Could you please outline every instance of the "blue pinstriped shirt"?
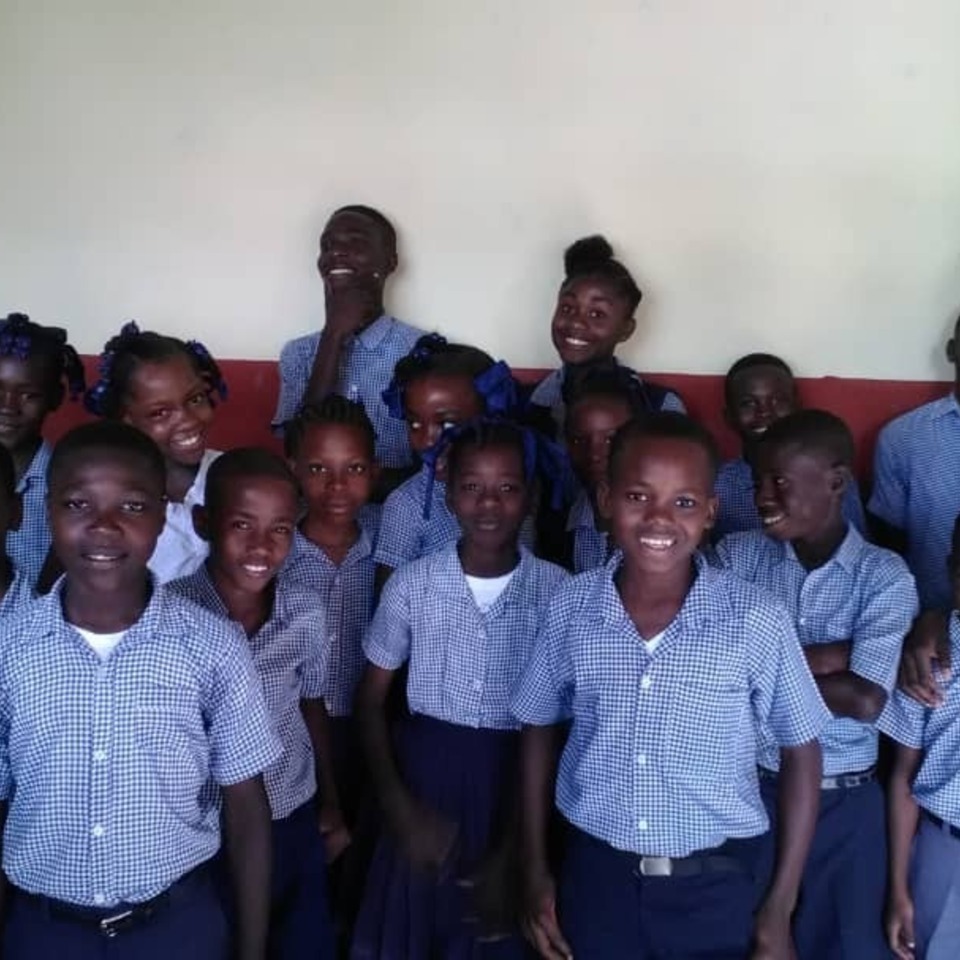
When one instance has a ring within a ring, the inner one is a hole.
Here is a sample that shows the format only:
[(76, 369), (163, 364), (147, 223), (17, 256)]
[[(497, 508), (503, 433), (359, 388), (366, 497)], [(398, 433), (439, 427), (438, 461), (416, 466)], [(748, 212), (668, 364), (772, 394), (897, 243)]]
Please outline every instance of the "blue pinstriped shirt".
[(922, 808), (960, 829), (960, 669), (960, 622), (957, 611), (950, 613), (949, 630), (953, 671), (949, 679), (941, 681), (944, 699), (936, 708), (928, 709), (897, 689), (877, 723), (881, 731), (900, 744), (923, 751), (924, 756), (912, 786), (913, 796)]
[(887, 523), (905, 532), (908, 543), (906, 559), (916, 581), (922, 607), (948, 610), (952, 604), (946, 565), (954, 522), (960, 511), (960, 471), (952, 467), (960, 461), (960, 407), (952, 394), (900, 416), (886, 425), (880, 433), (875, 451), (873, 492), (867, 506), (870, 512)]
[(815, 740), (830, 718), (804, 660), (787, 610), (759, 590), (697, 557), (697, 576), (682, 607), (651, 655), (623, 606), (613, 578), (622, 560), (618, 553), (603, 567), (577, 576), (556, 594), (513, 702), (514, 714), (526, 724), (546, 725), (572, 719), (572, 727), (561, 759), (556, 788), (557, 807), (572, 824), (617, 848), (647, 855), (678, 857), (721, 844), (728, 838), (757, 836), (769, 828), (760, 794), (757, 771), (757, 734), (766, 726), (785, 748)]
[[(762, 525), (755, 501), (755, 487), (753, 473), (748, 463), (742, 457), (723, 462), (718, 473), (714, 490), (719, 499), (718, 513), (712, 536), (714, 542), (732, 533), (752, 530), (762, 530)], [(861, 533), (865, 532), (865, 516), (858, 485), (852, 481), (847, 487), (842, 504), (843, 518)]]
[[(396, 363), (408, 354), (424, 332), (384, 314), (357, 334), (341, 356), (337, 391), (350, 399), (362, 402), (373, 424), (377, 438), (376, 459), (386, 467), (401, 467), (411, 463), (411, 453), (405, 421), (391, 418), (381, 395), (391, 381)], [(278, 427), (294, 416), (302, 404), (320, 341), (320, 332), (315, 332), (290, 341), (283, 347), (279, 362), (280, 392), (273, 426)]]
[(409, 661), (407, 696), (411, 711), (462, 726), (492, 729), (516, 729), (518, 725), (509, 708), (512, 691), (525, 665), (540, 623), (545, 617), (552, 596), (568, 578), (568, 573), (521, 548), (521, 558), (507, 587), (485, 614), (478, 608), (462, 570), (455, 543), (431, 555), (399, 568), (385, 585), (379, 605), (364, 640), (364, 653), (374, 665), (394, 671)]
[(214, 857), (220, 846), (220, 811), (207, 787), (210, 780), (226, 786), (257, 776), (279, 757), (281, 748), (270, 723), (260, 683), (240, 631), (157, 585), (140, 619), (103, 662), (61, 613), (62, 578), (51, 593), (24, 608), (20, 615), (0, 623), (0, 796), (10, 804), (3, 845), (3, 869), (12, 882), (25, 890), (87, 907), (149, 900), (198, 865)]
[[(895, 683), (903, 640), (909, 630), (918, 606), (914, 582), (904, 561), (893, 552), (868, 544), (852, 526), (834, 555), (825, 565), (809, 571), (800, 563), (792, 546), (754, 531), (734, 534), (722, 540), (715, 550), (718, 561), (740, 577), (769, 592), (791, 612), (802, 646), (845, 641), (851, 641), (850, 671), (891, 693)], [(830, 776), (864, 770), (876, 764), (878, 745), (877, 726), (845, 717), (834, 717), (820, 736), (825, 774)], [(777, 745), (764, 736), (761, 742), (760, 765), (775, 770), (780, 767)]]
[(22, 518), (19, 530), (10, 532), (7, 536), (7, 552), (15, 567), (34, 585), (37, 581), (50, 549), (52, 540), (46, 516), (47, 470), (52, 450), (51, 446), (43, 441), (17, 485), (16, 489), (22, 499)]
[[(248, 641), (255, 666), (261, 680), (268, 710), (283, 745), (283, 755), (264, 772), (264, 781), (274, 820), (283, 819), (312, 798), (317, 792), (313, 747), (300, 708), (300, 700), (321, 699), (326, 694), (329, 657), (323, 608), (317, 593), (278, 577), (275, 582), (275, 596), (270, 617)], [(171, 591), (199, 605), (218, 618), (229, 621), (229, 614), (204, 563), (195, 573), (169, 584)]]
[(322, 549), (297, 532), (289, 558), (280, 575), (283, 580), (303, 586), (317, 592), (326, 615), (327, 642), (330, 648), (328, 693), (324, 697), (329, 714), (334, 717), (350, 717), (353, 712), (354, 696), (366, 663), (362, 647), (362, 638), (373, 614), (375, 564), (373, 554), (381, 510), (378, 506), (370, 505), (363, 509), (359, 518), (360, 536), (339, 565), (334, 564)]

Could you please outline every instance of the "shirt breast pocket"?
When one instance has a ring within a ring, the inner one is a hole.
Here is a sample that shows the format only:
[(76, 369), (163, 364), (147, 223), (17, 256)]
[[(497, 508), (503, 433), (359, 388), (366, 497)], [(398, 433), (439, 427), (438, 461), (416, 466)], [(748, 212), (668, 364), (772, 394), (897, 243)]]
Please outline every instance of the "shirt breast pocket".
[(189, 823), (196, 819), (198, 798), (209, 779), (209, 747), (197, 691), (186, 687), (145, 684), (139, 692), (135, 717), (135, 738), (143, 763), (153, 772), (158, 790), (171, 810)]

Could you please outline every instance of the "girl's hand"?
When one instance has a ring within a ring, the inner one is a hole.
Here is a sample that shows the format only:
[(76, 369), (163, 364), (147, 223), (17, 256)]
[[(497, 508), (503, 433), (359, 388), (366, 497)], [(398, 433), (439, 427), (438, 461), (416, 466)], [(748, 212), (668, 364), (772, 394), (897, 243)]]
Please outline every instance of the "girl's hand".
[(782, 905), (767, 900), (761, 907), (756, 918), (754, 930), (754, 943), (750, 956), (751, 960), (797, 960), (791, 933), (791, 911)]
[(914, 908), (911, 898), (906, 893), (898, 897), (892, 895), (888, 901), (885, 913), (885, 928), (889, 946), (899, 960), (914, 960), (915, 956), (914, 921)]
[(559, 926), (556, 909), (556, 887), (552, 876), (544, 872), (530, 875), (526, 878), (523, 915), (521, 919), (522, 930), (528, 940), (545, 960), (573, 960), (572, 950), (564, 938)]
[(433, 872), (440, 872), (448, 863), (452, 855), (457, 837), (457, 826), (426, 806), (416, 801), (411, 801), (406, 807), (397, 821), (397, 839), (405, 856), (415, 867)]
[(327, 863), (331, 864), (337, 860), (352, 842), (352, 837), (344, 821), (339, 807), (333, 806), (321, 805), (318, 818), (319, 829), (324, 843)]

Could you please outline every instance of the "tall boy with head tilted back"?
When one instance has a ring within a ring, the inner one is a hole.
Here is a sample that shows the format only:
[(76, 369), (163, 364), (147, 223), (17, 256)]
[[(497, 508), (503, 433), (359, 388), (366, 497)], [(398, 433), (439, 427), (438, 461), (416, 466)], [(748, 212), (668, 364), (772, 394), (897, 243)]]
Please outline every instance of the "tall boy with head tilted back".
[[(235, 956), (247, 960), (264, 960), (270, 866), (270, 815), (260, 774), (280, 756), (281, 746), (272, 732), (260, 684), (241, 632), (161, 587), (146, 568), (164, 520), (165, 461), (156, 445), (140, 431), (123, 424), (102, 421), (72, 430), (55, 448), (50, 461), (48, 507), (54, 550), (65, 572), (51, 592), (0, 624), (0, 816), (4, 823), (0, 901), (4, 960), (170, 960), (226, 960), (230, 940), (209, 866), (224, 841), (236, 905)], [(212, 780), (221, 787), (222, 809), (209, 785)]]

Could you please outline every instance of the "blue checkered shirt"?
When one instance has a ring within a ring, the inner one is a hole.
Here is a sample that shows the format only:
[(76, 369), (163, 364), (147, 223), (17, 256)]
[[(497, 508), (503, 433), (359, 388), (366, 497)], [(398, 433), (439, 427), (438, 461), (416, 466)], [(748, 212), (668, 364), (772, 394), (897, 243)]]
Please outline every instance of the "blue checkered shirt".
[(61, 604), (62, 578), (52, 591), (0, 626), (0, 796), (10, 804), (3, 845), (3, 869), (12, 882), (25, 890), (78, 905), (101, 907), (153, 898), (193, 868), (213, 858), (220, 848), (220, 810), (206, 787), (211, 779), (224, 786), (259, 776), (280, 754), (281, 746), (272, 729), (259, 680), (240, 631), (157, 585), (143, 614), (104, 662), (63, 618)]
[(364, 652), (373, 665), (395, 671), (409, 661), (407, 696), (411, 711), (462, 726), (489, 729), (517, 729), (518, 725), (510, 710), (510, 698), (525, 665), (552, 596), (569, 575), (559, 567), (538, 559), (522, 547), (520, 562), (506, 588), (486, 613), (479, 610), (462, 569), (455, 543), (396, 571), (385, 586), (379, 605), (364, 640)]
[[(300, 709), (300, 700), (321, 699), (326, 693), (329, 653), (325, 635), (325, 617), (321, 602), (315, 592), (278, 577), (275, 582), (275, 596), (270, 617), (248, 641), (255, 666), (262, 682), (267, 708), (283, 745), (283, 755), (264, 772), (264, 781), (274, 821), (286, 817), (313, 797), (317, 791), (312, 743)], [(229, 614), (204, 563), (194, 574), (169, 584), (171, 591), (197, 604), (221, 619), (230, 620)]]
[(0, 622), (9, 620), (16, 616), (24, 607), (35, 599), (35, 594), (32, 582), (20, 571), (14, 568), (14, 574), (11, 582), (5, 594), (0, 602)]
[[(424, 332), (384, 314), (357, 334), (341, 356), (337, 391), (350, 399), (362, 402), (373, 424), (377, 438), (376, 458), (385, 467), (400, 467), (408, 465), (412, 458), (406, 422), (391, 418), (381, 395), (391, 381), (396, 363), (407, 355)], [(290, 341), (283, 348), (279, 361), (280, 391), (273, 425), (278, 428), (297, 413), (303, 401), (320, 341), (320, 333), (316, 332)]]
[(560, 762), (556, 790), (557, 807), (573, 825), (615, 847), (640, 854), (679, 857), (721, 844), (726, 838), (758, 836), (770, 826), (760, 795), (757, 768), (757, 733), (767, 726), (784, 748), (814, 741), (830, 718), (803, 658), (788, 612), (765, 593), (697, 557), (697, 576), (682, 607), (651, 655), (623, 606), (613, 578), (622, 560), (618, 552), (604, 567), (576, 576), (554, 599), (513, 702), (514, 714), (526, 724), (550, 725), (572, 718), (572, 727)]
[[(431, 490), (429, 519), (423, 517), (430, 469), (424, 465), (419, 472), (395, 489), (384, 502), (379, 533), (374, 555), (377, 564), (396, 569), (404, 564), (428, 555), (460, 538), (459, 522), (447, 506), (445, 483), (436, 479)], [(520, 543), (532, 549), (535, 538), (532, 519), (528, 516), (520, 530)]]
[(375, 564), (373, 554), (379, 522), (380, 508), (371, 505), (363, 509), (360, 518), (361, 535), (339, 565), (334, 564), (324, 551), (298, 531), (288, 560), (280, 575), (282, 580), (300, 585), (317, 592), (326, 615), (327, 640), (330, 650), (328, 693), (324, 696), (328, 712), (332, 717), (349, 717), (353, 714), (354, 696), (366, 663), (361, 641), (374, 611), (374, 584)]
[[(550, 409), (552, 417), (562, 435), (566, 414), (566, 407), (562, 392), (565, 375), (564, 368), (560, 367), (547, 374), (534, 389), (529, 398), (529, 403)], [(660, 411), (671, 411), (685, 413), (686, 409), (684, 403), (676, 393), (668, 390), (665, 395), (660, 405)]]
[(880, 433), (875, 451), (874, 468), (874, 486), (867, 508), (872, 514), (906, 534), (908, 544), (906, 558), (915, 579), (923, 608), (951, 609), (951, 594), (947, 573), (947, 562), (953, 526), (960, 509), (960, 471), (952, 466), (960, 461), (960, 407), (952, 394), (900, 416), (886, 425)]
[(17, 570), (22, 572), (31, 583), (36, 583), (51, 547), (52, 539), (47, 520), (46, 507), (47, 483), (46, 475), (52, 449), (46, 442), (42, 442), (16, 487), (22, 499), (22, 518), (19, 530), (10, 532), (7, 536), (7, 553)]
[[(762, 530), (762, 524), (755, 500), (755, 485), (752, 471), (748, 463), (741, 457), (723, 462), (716, 478), (714, 491), (719, 500), (718, 512), (712, 535), (714, 542), (732, 533), (752, 530)], [(865, 532), (865, 516), (858, 486), (854, 480), (847, 486), (842, 504), (843, 518), (861, 533)]]
[[(791, 612), (802, 646), (851, 641), (849, 670), (884, 689), (889, 695), (894, 689), (903, 641), (919, 608), (914, 581), (904, 561), (896, 554), (868, 543), (852, 526), (834, 555), (822, 566), (809, 571), (800, 563), (791, 544), (778, 541), (755, 531), (733, 534), (716, 546), (715, 555), (720, 563), (744, 579), (769, 592)], [(877, 763), (878, 737), (875, 724), (835, 716), (820, 737), (825, 776), (862, 771)], [(765, 736), (761, 740), (760, 764), (769, 769), (779, 769), (779, 750)]]
[(569, 512), (566, 531), (573, 533), (573, 564), (575, 573), (581, 573), (604, 565), (609, 558), (610, 546), (608, 535), (605, 531), (597, 530), (594, 511), (588, 495), (582, 489)]
[(944, 701), (934, 709), (926, 708), (899, 690), (894, 692), (878, 722), (881, 731), (899, 743), (924, 752), (922, 763), (912, 785), (913, 796), (922, 808), (960, 829), (960, 669), (960, 622), (957, 611), (950, 614), (949, 629), (953, 670), (948, 680), (941, 679)]

